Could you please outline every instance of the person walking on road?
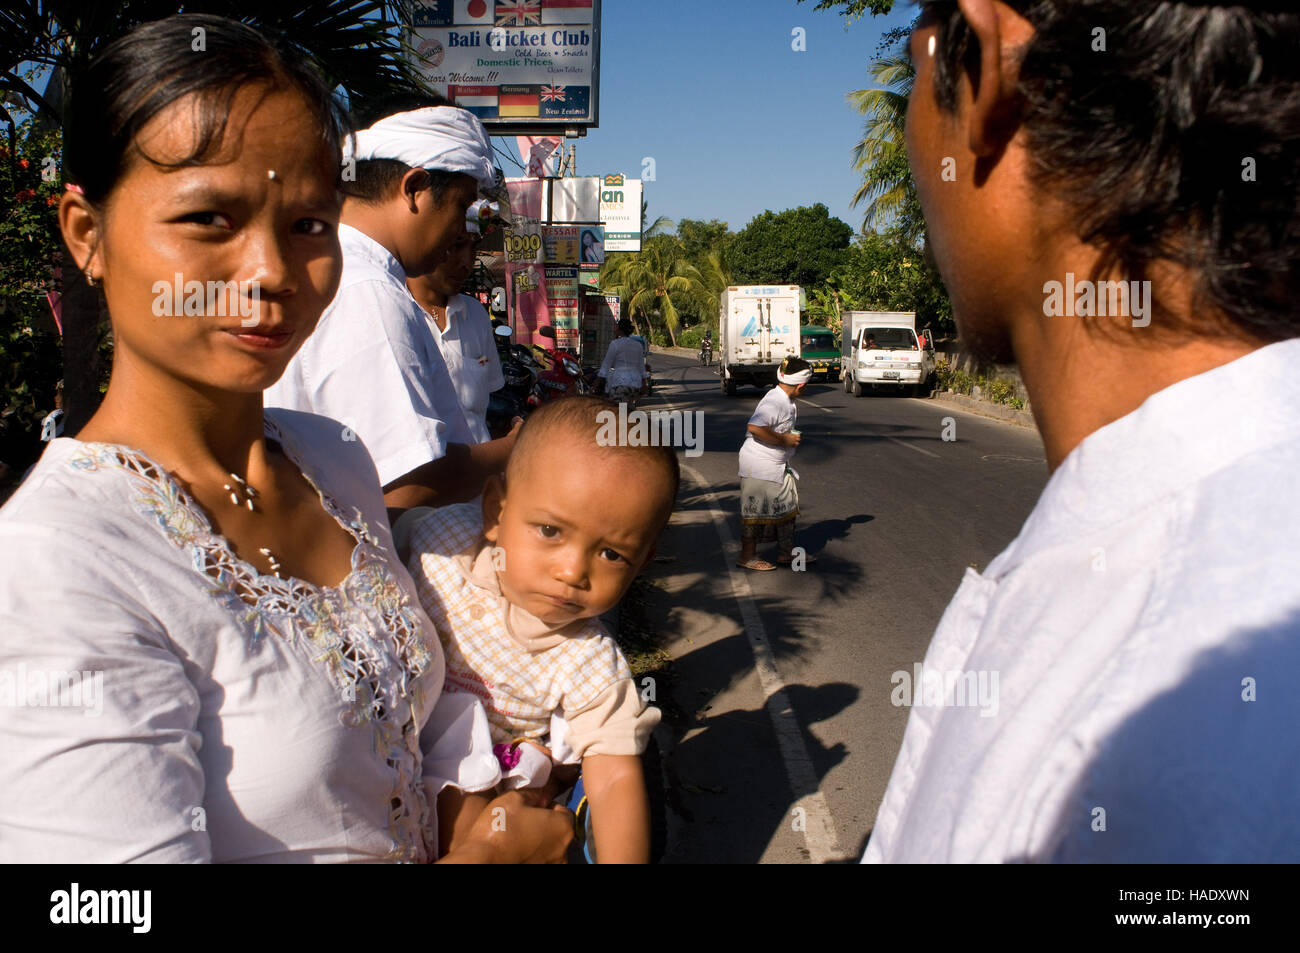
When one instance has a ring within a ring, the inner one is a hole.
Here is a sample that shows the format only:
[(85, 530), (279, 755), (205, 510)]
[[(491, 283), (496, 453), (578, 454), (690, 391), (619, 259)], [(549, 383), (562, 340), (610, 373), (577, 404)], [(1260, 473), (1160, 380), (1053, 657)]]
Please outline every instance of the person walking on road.
[(629, 318), (624, 317), (617, 322), (618, 336), (610, 343), (598, 374), (610, 398), (617, 402), (634, 404), (638, 398), (646, 393), (648, 375), (646, 371), (645, 353), (641, 345), (631, 334), (633, 327)]
[[(787, 358), (778, 370), (778, 385), (766, 393), (748, 422), (748, 434), (739, 454), (739, 474), (741, 482), (742, 545), (739, 565), (743, 568), (760, 571), (774, 571), (777, 566), (756, 556), (757, 544), (774, 534), (779, 544), (778, 564), (789, 565), (793, 563), (794, 527), (798, 511), (797, 473), (787, 465), (802, 440), (796, 427), (797, 417), (795, 398), (801, 394), (812, 376), (811, 364), (799, 358)], [(815, 557), (805, 555), (804, 562), (815, 562)]]

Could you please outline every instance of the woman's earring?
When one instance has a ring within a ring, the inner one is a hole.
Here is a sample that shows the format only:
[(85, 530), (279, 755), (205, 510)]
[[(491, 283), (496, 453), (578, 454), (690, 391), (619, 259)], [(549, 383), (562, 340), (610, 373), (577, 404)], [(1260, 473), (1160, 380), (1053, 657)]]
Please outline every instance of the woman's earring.
[(96, 287), (96, 279), (93, 275), (87, 274), (86, 279), (87, 285), (90, 287)]

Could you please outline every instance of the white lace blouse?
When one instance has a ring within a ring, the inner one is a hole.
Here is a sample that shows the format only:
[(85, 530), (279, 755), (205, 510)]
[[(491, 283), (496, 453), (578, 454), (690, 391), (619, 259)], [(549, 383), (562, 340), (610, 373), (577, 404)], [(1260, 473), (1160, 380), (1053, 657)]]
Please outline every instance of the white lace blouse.
[(337, 421), (279, 409), (267, 413), (267, 431), (319, 492), (322, 505), (356, 540), (350, 574), (335, 588), (263, 575), (213, 533), (206, 515), (169, 475), (141, 453), (120, 446), (56, 439), (0, 514), (0, 861), (209, 861), (230, 862), (427, 861), (436, 856), (435, 795), (447, 782), (478, 791), (499, 777), (482, 708), (441, 693), (445, 665), (439, 642), (393, 549), (377, 473), (361, 442), (343, 440)]

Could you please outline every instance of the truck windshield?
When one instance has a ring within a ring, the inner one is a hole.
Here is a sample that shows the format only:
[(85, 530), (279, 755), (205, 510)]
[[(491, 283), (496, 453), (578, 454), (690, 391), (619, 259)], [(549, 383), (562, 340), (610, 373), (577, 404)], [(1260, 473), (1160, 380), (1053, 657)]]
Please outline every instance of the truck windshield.
[(838, 351), (834, 336), (829, 333), (803, 333), (801, 337), (801, 348), (803, 352)]
[[(914, 332), (907, 328), (887, 327), (883, 328), (862, 328), (860, 340), (862, 347), (874, 347), (875, 349), (890, 350), (902, 349), (913, 350), (918, 346)], [(874, 345), (867, 339), (874, 338)]]

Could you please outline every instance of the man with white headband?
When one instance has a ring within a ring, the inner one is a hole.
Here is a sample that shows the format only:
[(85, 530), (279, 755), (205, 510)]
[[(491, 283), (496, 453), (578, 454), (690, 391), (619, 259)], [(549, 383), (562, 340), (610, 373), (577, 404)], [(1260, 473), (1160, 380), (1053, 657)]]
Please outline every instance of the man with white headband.
[(495, 186), (492, 146), (482, 124), (469, 112), (445, 104), (394, 112), (356, 133), (344, 148), (343, 187), (345, 196), (338, 233), (344, 261), (339, 290), (311, 336), (264, 399), (267, 405), (308, 411), (341, 421), (341, 440), (361, 440), (373, 458), (390, 510), (473, 499), (488, 474), (503, 471), (514, 437), (478, 444), (461, 410), (457, 392), (426, 316), (407, 289), (406, 277), (434, 272), (455, 242), (466, 236), (466, 217), (480, 190)]
[[(764, 395), (748, 423), (748, 434), (739, 454), (739, 474), (741, 482), (742, 547), (738, 564), (743, 568), (760, 571), (774, 571), (777, 566), (755, 556), (758, 543), (774, 534), (779, 544), (778, 564), (789, 565), (793, 562), (794, 526), (798, 512), (797, 474), (787, 465), (802, 440), (796, 427), (797, 409), (794, 399), (801, 394), (812, 376), (811, 364), (799, 358), (787, 358), (778, 369), (778, 384)], [(803, 561), (812, 563), (816, 558), (808, 554)]]

